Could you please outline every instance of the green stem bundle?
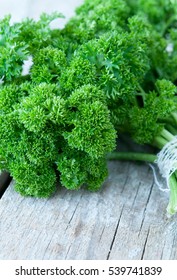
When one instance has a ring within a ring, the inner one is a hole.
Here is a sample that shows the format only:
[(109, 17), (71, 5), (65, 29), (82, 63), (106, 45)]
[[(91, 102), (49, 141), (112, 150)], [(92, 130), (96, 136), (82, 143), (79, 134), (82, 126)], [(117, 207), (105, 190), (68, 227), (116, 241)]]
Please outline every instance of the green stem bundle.
[(154, 163), (157, 158), (157, 156), (153, 154), (132, 152), (113, 152), (107, 155), (107, 160), (125, 160), (130, 161), (128, 160), (133, 161), (142, 161), (147, 162)]

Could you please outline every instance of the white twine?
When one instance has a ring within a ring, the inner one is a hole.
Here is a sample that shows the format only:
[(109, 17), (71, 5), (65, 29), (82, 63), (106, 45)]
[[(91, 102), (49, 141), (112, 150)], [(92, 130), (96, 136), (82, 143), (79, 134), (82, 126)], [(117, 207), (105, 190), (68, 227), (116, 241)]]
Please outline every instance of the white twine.
[(177, 136), (174, 136), (174, 139), (167, 143), (157, 155), (157, 159), (155, 162), (157, 165), (159, 169), (159, 171), (162, 177), (165, 178), (166, 182), (168, 188), (166, 189), (162, 188), (161, 184), (159, 184), (155, 171), (155, 169), (151, 167), (153, 170), (155, 181), (161, 190), (166, 191), (170, 189), (169, 184), (169, 179), (172, 174), (177, 170)]
[(154, 165), (149, 163), (148, 165), (150, 166), (153, 172), (154, 179), (155, 185), (157, 185), (160, 191), (164, 192), (168, 192), (170, 191), (169, 187), (166, 187), (166, 180), (163, 179), (163, 181), (160, 174), (159, 175), (159, 171), (157, 165)]

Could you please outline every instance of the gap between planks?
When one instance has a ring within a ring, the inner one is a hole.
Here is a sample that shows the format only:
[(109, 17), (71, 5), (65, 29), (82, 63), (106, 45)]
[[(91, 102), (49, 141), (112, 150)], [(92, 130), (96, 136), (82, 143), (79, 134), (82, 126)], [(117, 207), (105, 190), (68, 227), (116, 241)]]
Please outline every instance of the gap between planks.
[(0, 173), (0, 198), (1, 198), (8, 187), (12, 179), (13, 178), (9, 175), (11, 174), (5, 171), (4, 171)]
[(0, 202), (0, 259), (94, 259), (107, 259), (111, 260), (116, 259), (134, 259), (138, 260), (145, 259), (177, 259), (177, 216), (168, 219), (166, 215), (166, 207), (168, 202), (168, 198), (167, 194), (160, 192), (157, 187), (153, 184), (153, 176), (151, 171), (148, 166), (134, 163), (124, 162), (108, 162), (109, 176), (100, 191), (95, 193), (91, 193), (83, 189), (76, 191), (68, 191), (61, 187), (54, 196), (48, 199), (36, 199), (28, 197), (22, 197), (13, 190), (13, 184), (7, 189)]

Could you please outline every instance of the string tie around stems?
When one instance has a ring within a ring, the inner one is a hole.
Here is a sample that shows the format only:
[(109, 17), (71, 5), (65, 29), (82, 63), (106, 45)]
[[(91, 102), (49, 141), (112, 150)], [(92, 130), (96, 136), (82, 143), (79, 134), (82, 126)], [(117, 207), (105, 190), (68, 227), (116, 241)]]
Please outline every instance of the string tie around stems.
[(159, 187), (160, 189), (164, 191), (168, 191), (170, 190), (169, 183), (169, 179), (172, 174), (177, 170), (177, 136), (174, 136), (174, 139), (173, 139), (165, 145), (157, 155), (157, 160), (156, 158), (155, 162), (157, 165), (160, 173), (163, 178), (165, 179), (167, 187), (166, 189), (162, 188), (162, 187), (157, 178), (157, 176), (154, 168), (151, 164), (151, 167), (153, 170), (155, 181), (155, 182)]

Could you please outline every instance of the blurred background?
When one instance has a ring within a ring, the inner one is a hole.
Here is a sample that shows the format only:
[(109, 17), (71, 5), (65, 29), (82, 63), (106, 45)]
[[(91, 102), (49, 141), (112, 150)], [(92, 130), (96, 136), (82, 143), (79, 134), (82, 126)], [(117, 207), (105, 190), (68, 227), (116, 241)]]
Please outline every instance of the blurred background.
[(54, 11), (58, 11), (62, 13), (65, 17), (65, 19), (61, 19), (60, 22), (60, 28), (64, 25), (67, 20), (74, 15), (74, 11), (76, 7), (83, 3), (84, 0), (0, 0), (0, 18), (3, 18), (5, 15), (10, 14), (12, 15), (12, 21), (15, 22), (20, 21), (22, 18), (27, 17), (38, 19), (41, 13), (43, 12), (50, 13)]

